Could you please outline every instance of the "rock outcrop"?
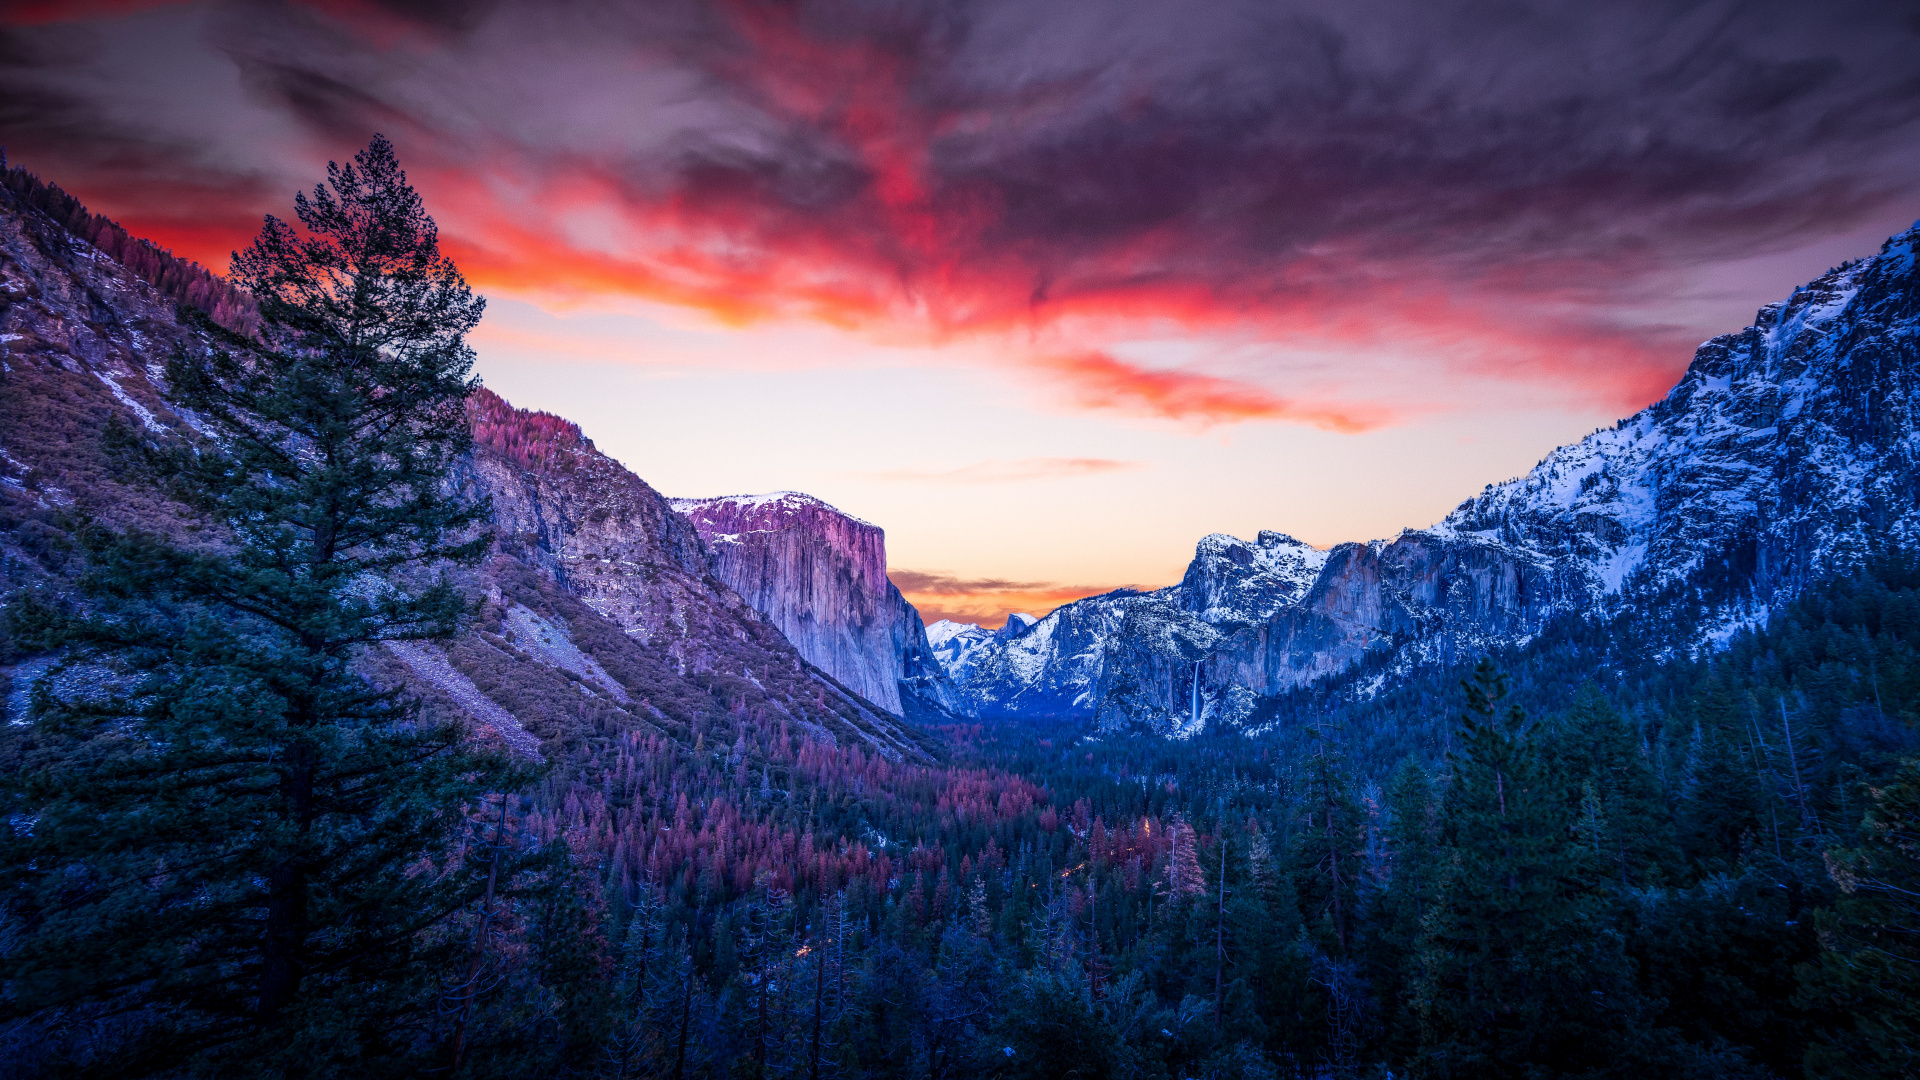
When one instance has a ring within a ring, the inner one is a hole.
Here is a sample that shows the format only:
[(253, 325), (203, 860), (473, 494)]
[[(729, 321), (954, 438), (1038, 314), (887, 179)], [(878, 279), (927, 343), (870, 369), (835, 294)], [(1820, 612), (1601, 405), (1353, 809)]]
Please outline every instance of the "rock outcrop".
[(898, 715), (943, 714), (957, 703), (947, 672), (935, 656), (920, 616), (887, 577), (884, 530), (797, 491), (761, 495), (672, 500), (672, 505), (710, 547), (712, 571), (777, 627), (809, 661), (864, 697)]

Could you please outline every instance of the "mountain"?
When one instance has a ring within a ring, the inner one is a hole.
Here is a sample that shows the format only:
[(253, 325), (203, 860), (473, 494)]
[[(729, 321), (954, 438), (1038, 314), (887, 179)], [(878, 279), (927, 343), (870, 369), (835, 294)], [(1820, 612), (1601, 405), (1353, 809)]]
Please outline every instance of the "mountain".
[(806, 659), (872, 702), (900, 715), (943, 715), (955, 706), (957, 697), (943, 664), (936, 658), (920, 616), (887, 577), (884, 531), (807, 494), (785, 491), (763, 495), (671, 500), (710, 548), (712, 571), (781, 630)]
[(1011, 715), (1056, 716), (1076, 715), (1090, 711), (1096, 700), (1104, 650), (1117, 631), (1130, 603), (1143, 594), (1128, 590), (1119, 590), (1060, 607), (1037, 621), (1013, 617), (978, 650), (964, 678), (956, 678), (965, 712), (978, 716)]
[[(598, 451), (576, 426), (555, 416), (518, 410), (482, 389), (469, 400), (476, 449), (456, 470), (455, 482), (493, 505), (494, 548), (486, 562), (460, 579), (481, 612), (470, 632), (449, 644), (402, 644), (364, 659), (369, 676), (405, 682), (438, 711), (467, 715), (483, 731), (530, 756), (561, 757), (610, 732), (637, 732), (694, 747), (731, 729), (736, 743), (751, 729), (757, 742), (785, 744), (788, 733), (900, 760), (923, 761), (930, 757), (926, 737), (807, 661), (771, 623), (710, 571), (711, 554), (692, 525), (641, 479)], [(124, 264), (87, 237), (124, 237), (80, 209), (57, 215), (44, 208), (51, 189), (12, 169), (0, 185), (0, 596), (24, 587), (57, 588), (75, 570), (63, 538), (72, 511), (83, 510), (112, 523), (192, 538), (202, 528), (142, 488), (120, 483), (102, 444), (102, 431), (114, 417), (164, 439), (193, 437), (195, 420), (172, 411), (165, 400), (164, 361), (177, 350), (207, 349), (212, 328), (194, 317), (215, 316), (244, 329), (252, 307), (217, 279), (140, 241), (122, 245), (139, 256)], [(46, 658), (15, 655), (0, 638), (0, 689), (14, 706)]]
[(1104, 729), (1138, 726), (1174, 736), (1245, 717), (1258, 699), (1349, 670), (1365, 655), (1387, 656), (1397, 668), (1447, 662), (1525, 640), (1557, 615), (1637, 613), (1656, 619), (1680, 604), (1704, 608), (1697, 639), (1669, 643), (1682, 648), (1724, 639), (1832, 568), (1850, 565), (1876, 543), (1910, 544), (1920, 530), (1920, 435), (1915, 414), (1920, 353), (1920, 275), (1915, 269), (1920, 224), (1867, 258), (1842, 265), (1759, 312), (1752, 327), (1705, 342), (1668, 396), (1637, 414), (1550, 454), (1526, 475), (1485, 489), (1429, 528), (1320, 552), (1270, 532), (1251, 543), (1216, 535), (1202, 540), (1182, 584), (1148, 593), (1094, 597), (1055, 610), (1029, 630), (971, 650), (956, 680), (969, 707), (985, 714), (1090, 716)]
[[(995, 632), (973, 624), (965, 624), (943, 619), (925, 628), (933, 657), (949, 675), (956, 679), (964, 679), (981, 650), (994, 640)], [(1016, 615), (1011, 617), (1033, 621), (1031, 616)]]

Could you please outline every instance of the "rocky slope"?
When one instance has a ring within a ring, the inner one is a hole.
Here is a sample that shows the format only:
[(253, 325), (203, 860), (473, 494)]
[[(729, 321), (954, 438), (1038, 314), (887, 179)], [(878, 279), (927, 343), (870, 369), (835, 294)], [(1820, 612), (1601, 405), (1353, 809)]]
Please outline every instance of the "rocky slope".
[[(1031, 630), (971, 651), (959, 688), (971, 708), (982, 713), (1088, 715), (1107, 728), (1139, 726), (1175, 736), (1244, 716), (1255, 700), (1347, 669), (1368, 652), (1387, 651), (1402, 665), (1446, 662), (1528, 637), (1558, 613), (1629, 611), (1656, 618), (1679, 602), (1707, 605), (1706, 640), (1718, 637), (1880, 542), (1912, 544), (1920, 530), (1920, 432), (1915, 423), (1916, 382), (1920, 379), (1920, 274), (1915, 271), (1919, 226), (1888, 241), (1876, 256), (1839, 267), (1759, 313), (1753, 327), (1706, 342), (1668, 397), (1616, 425), (1552, 453), (1527, 475), (1486, 489), (1430, 528), (1317, 553), (1265, 532), (1255, 544), (1208, 536), (1181, 585), (1151, 593), (1080, 601), (1051, 613)], [(1047, 627), (1088, 627), (1067, 650), (1027, 636)]]
[(797, 491), (761, 495), (672, 500), (672, 507), (683, 515), (711, 549), (711, 570), (779, 629), (807, 659), (861, 695), (896, 714), (945, 713), (957, 703), (946, 670), (935, 657), (920, 616), (887, 577), (884, 531)]
[[(529, 756), (565, 754), (588, 734), (637, 729), (687, 744), (755, 732), (757, 742), (793, 736), (866, 746), (893, 759), (925, 759), (925, 737), (804, 659), (775, 627), (710, 572), (708, 551), (693, 527), (644, 482), (596, 450), (574, 425), (556, 417), (517, 410), (484, 390), (470, 402), (477, 449), (457, 470), (456, 484), (493, 502), (496, 543), (492, 558), (465, 579), (482, 609), (472, 633), (445, 645), (409, 644), (367, 655), (368, 674), (411, 684), (437, 710), (459, 714)], [(0, 596), (29, 584), (56, 588), (75, 570), (61, 542), (64, 510), (82, 506), (110, 521), (192, 536), (201, 526), (114, 477), (101, 446), (101, 430), (116, 415), (163, 437), (192, 437), (192, 419), (172, 412), (164, 399), (163, 363), (175, 350), (205, 347), (181, 303), (227, 318), (252, 314), (226, 293), (133, 246), (164, 272), (143, 275), (87, 240), (88, 231), (115, 237), (82, 209), (58, 217), (43, 210), (44, 192), (14, 169), (0, 186)], [(18, 706), (27, 676), (44, 667), (44, 658), (18, 655), (0, 637), (0, 698)]]

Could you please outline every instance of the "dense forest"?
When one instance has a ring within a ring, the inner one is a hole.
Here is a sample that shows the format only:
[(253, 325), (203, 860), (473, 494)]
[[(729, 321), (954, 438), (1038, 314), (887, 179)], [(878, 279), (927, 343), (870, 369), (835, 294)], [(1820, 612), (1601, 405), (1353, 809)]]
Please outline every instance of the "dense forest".
[[(1077, 722), (966, 722), (930, 732), (924, 761), (820, 737), (753, 707), (741, 679), (703, 676), (704, 698), (670, 701), (673, 724), (641, 728), (590, 707), (561, 676), (524, 677), (507, 638), (458, 638), (511, 603), (562, 621), (577, 601), (531, 575), (479, 590), (464, 573), (491, 556), (480, 507), (449, 496), (438, 481), (471, 443), (467, 331), (481, 313), (382, 141), (298, 205), (308, 239), (273, 221), (235, 267), (260, 321), (206, 332), (227, 350), (173, 359), (172, 394), (224, 437), (180, 446), (117, 428), (106, 439), (125, 467), (209, 525), (210, 541), (66, 520), (73, 591), (10, 597), (1, 652), (68, 657), (0, 747), (7, 829), (0, 883), (0, 1075), (772, 1077), (1761, 1077), (1914, 1075), (1920, 966), (1920, 560), (1884, 551), (1697, 655), (1673, 648), (1690, 626), (1574, 619), (1470, 667), (1353, 675), (1267, 702), (1249, 725), (1180, 741), (1087, 732)], [(472, 738), (370, 646), (437, 639), (539, 738), (538, 768)]]
[[(1902, 1025), (1911, 1023), (1912, 904), (1915, 723), (1920, 702), (1920, 576), (1911, 560), (1894, 559), (1823, 585), (1709, 657), (1656, 664), (1578, 688), (1567, 708), (1528, 717), (1491, 663), (1457, 686), (1436, 754), (1385, 762), (1354, 751), (1352, 731), (1332, 719), (1305, 732), (1299, 754), (1275, 738), (1218, 732), (1187, 742), (1086, 738), (1071, 723), (954, 726), (948, 767), (910, 768), (789, 738), (754, 744), (748, 732), (706, 731), (694, 748), (621, 740), (585, 753), (571, 781), (550, 778), (507, 831), (519, 845), (565, 843), (579, 875), (568, 887), (584, 936), (556, 942), (536, 920), (519, 925), (518, 979), (536, 979), (543, 949), (570, 956), (568, 971), (604, 972), (552, 1018), (556, 1059), (608, 1075), (1209, 1076), (1901, 1075), (1909, 1063)], [(493, 1031), (504, 1038), (527, 997), (501, 993)]]

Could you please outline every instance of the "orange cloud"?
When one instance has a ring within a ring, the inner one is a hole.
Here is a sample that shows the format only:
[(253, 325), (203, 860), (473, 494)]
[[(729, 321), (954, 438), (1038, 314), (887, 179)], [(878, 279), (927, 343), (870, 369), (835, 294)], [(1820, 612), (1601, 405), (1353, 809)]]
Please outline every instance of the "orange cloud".
[[(1313, 284), (1358, 272), (1330, 261), (1285, 269), (1292, 286), (1249, 278), (1242, 295), (1200, 279), (1133, 274), (1125, 264), (1143, 253), (1118, 252), (1111, 268), (1034, 298), (1033, 268), (965, 242), (916, 252), (907, 273), (871, 234), (825, 214), (819, 220), (783, 216), (748, 197), (733, 202), (710, 193), (642, 198), (592, 162), (548, 163), (549, 172), (502, 153), (491, 172), (415, 166), (411, 171), (443, 225), (443, 246), (476, 287), (555, 303), (629, 297), (695, 311), (729, 327), (798, 322), (832, 327), (892, 346), (939, 346), (964, 341), (989, 342), (1009, 365), (1058, 390), (1071, 406), (1207, 426), (1253, 421), (1300, 423), (1347, 434), (1389, 425), (1434, 401), (1369, 379), (1363, 393), (1325, 380), (1307, 395), (1281, 393), (1257, 381), (1186, 369), (1149, 367), (1117, 358), (1108, 345), (1147, 333), (1201, 340), (1212, 334), (1247, 348), (1342, 350), (1355, 354), (1354, 372), (1365, 370), (1365, 354), (1386, 347), (1414, 350), (1432, 375), (1447, 370), (1506, 383), (1551, 386), (1566, 394), (1634, 409), (1665, 391), (1688, 352), (1674, 335), (1564, 324), (1528, 311), (1406, 284), (1339, 289)], [(144, 209), (120, 216), (128, 228), (218, 270), (258, 225), (208, 207), (204, 216), (163, 216)], [(578, 353), (580, 343), (520, 340), (517, 345)], [(606, 224), (583, 238), (568, 220), (590, 216)]]
[(944, 619), (993, 627), (1001, 626), (1012, 612), (1024, 612), (1040, 617), (1066, 602), (1120, 590), (1145, 591), (1154, 587), (1138, 585), (1084, 585), (992, 579), (966, 579), (942, 572), (889, 569), (888, 576), (928, 623)]

